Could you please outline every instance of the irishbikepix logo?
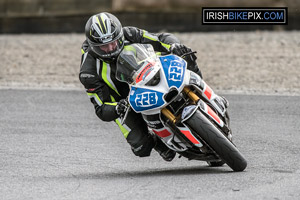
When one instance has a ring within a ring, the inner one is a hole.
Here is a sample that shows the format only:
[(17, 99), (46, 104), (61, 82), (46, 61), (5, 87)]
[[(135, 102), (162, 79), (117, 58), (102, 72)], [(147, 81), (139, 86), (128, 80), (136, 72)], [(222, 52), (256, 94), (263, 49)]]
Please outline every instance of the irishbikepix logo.
[(220, 25), (231, 24), (270, 24), (274, 25), (287, 24), (287, 16), (288, 16), (286, 7), (282, 8), (277, 8), (279, 7), (273, 8), (214, 8), (210, 7), (208, 8), (202, 8), (202, 24), (216, 24)]

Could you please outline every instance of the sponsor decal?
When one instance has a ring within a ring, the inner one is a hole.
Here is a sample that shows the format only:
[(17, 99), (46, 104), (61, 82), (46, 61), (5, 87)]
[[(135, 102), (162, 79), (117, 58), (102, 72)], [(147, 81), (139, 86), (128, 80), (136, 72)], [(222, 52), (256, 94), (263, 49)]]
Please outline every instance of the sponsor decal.
[(146, 76), (150, 74), (150, 72), (154, 69), (152, 68), (153, 64), (154, 63), (148, 63), (142, 70), (139, 74), (136, 79), (136, 83), (138, 83), (142, 80), (144, 80)]
[(80, 77), (83, 78), (88, 78), (95, 77), (95, 75), (89, 74), (80, 74)]

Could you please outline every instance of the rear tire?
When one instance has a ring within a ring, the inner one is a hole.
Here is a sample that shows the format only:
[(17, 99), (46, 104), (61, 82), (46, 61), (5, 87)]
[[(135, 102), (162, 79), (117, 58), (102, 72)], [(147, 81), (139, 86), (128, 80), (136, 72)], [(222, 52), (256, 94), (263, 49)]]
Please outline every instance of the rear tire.
[(227, 165), (235, 171), (243, 171), (247, 166), (247, 162), (244, 157), (234, 145), (222, 134), (218, 128), (216, 128), (214, 124), (203, 114), (198, 110), (185, 122), (188, 126), (191, 129), (211, 147)]

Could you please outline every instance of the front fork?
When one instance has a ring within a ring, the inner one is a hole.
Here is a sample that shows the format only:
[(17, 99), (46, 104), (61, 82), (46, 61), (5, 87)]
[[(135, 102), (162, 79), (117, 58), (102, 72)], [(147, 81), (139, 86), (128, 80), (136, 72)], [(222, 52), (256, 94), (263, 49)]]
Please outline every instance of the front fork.
[[(224, 123), (224, 122), (217, 114), (213, 109), (208, 106), (205, 102), (201, 100), (199, 96), (193, 92), (188, 86), (184, 87), (183, 91), (189, 98), (192, 102), (193, 105), (189, 107), (195, 107), (195, 105), (198, 105), (201, 111), (205, 113), (209, 117), (226, 133), (230, 141), (231, 139), (231, 132), (229, 127), (227, 123)], [(175, 116), (169, 109), (165, 108), (162, 109), (162, 114), (173, 124), (175, 125), (180, 119), (181, 117), (183, 118), (182, 121), (184, 121), (191, 116), (192, 116), (192, 113), (189, 114), (187, 118), (183, 116)], [(196, 110), (195, 109), (191, 108), (193, 109), (188, 109), (192, 112)]]
[[(184, 143), (189, 146), (191, 145), (195, 146), (199, 148), (202, 152), (206, 152), (205, 148), (199, 139), (197, 139), (192, 132), (186, 125), (178, 127), (176, 124), (179, 121), (183, 122), (182, 117), (183, 119), (185, 115), (182, 113), (177, 116), (176, 116), (167, 108), (163, 108), (161, 111), (163, 116), (164, 116), (168, 119), (166, 123), (168, 126), (179, 139), (180, 141), (184, 141), (188, 143)], [(190, 116), (198, 109), (197, 103), (200, 98), (192, 91), (187, 87), (186, 86), (183, 90), (184, 93), (193, 101), (192, 105), (186, 106), (189, 107), (193, 107), (189, 110), (193, 110), (194, 112), (189, 114), (191, 115)]]
[[(184, 87), (183, 92), (192, 100), (194, 104), (197, 104), (200, 98), (192, 91), (191, 90), (189, 87)], [(163, 115), (170, 120), (170, 122), (174, 123), (175, 124), (179, 119), (179, 117), (174, 116), (172, 112), (166, 108), (164, 108), (161, 110)]]

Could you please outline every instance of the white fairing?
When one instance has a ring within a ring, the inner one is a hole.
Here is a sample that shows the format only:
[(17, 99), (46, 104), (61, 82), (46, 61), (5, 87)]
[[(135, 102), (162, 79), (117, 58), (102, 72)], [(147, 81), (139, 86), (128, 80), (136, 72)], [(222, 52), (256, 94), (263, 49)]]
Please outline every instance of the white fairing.
[[(158, 128), (149, 121), (148, 122), (149, 129), (153, 125), (152, 131), (160, 137), (163, 142), (171, 149), (178, 152), (186, 151), (189, 147), (190, 144), (183, 143), (163, 122), (161, 119), (161, 110), (167, 106), (168, 104), (181, 98), (181, 93), (185, 86), (190, 85), (194, 85), (209, 100), (214, 99), (215, 95), (208, 85), (196, 74), (187, 69), (187, 64), (185, 60), (175, 55), (170, 55), (157, 57), (148, 45), (134, 44), (128, 48), (128, 51), (123, 51), (120, 55), (117, 62), (117, 73), (116, 78), (120, 81), (127, 82), (130, 86), (130, 91), (128, 99), (132, 109), (137, 113), (141, 113), (145, 116), (158, 116), (155, 123), (160, 121), (164, 127)], [(193, 134), (191, 130), (184, 125), (184, 127), (176, 127), (181, 131), (182, 135), (190, 141), (193, 146), (202, 147), (203, 145)], [(203, 110), (222, 127), (224, 124), (209, 107), (205, 103)], [(201, 82), (202, 80), (205, 88), (202, 90), (198, 86)], [(167, 95), (171, 94), (171, 91), (175, 93), (169, 96), (172, 99), (168, 99)], [(196, 83), (191, 83), (193, 79)]]

